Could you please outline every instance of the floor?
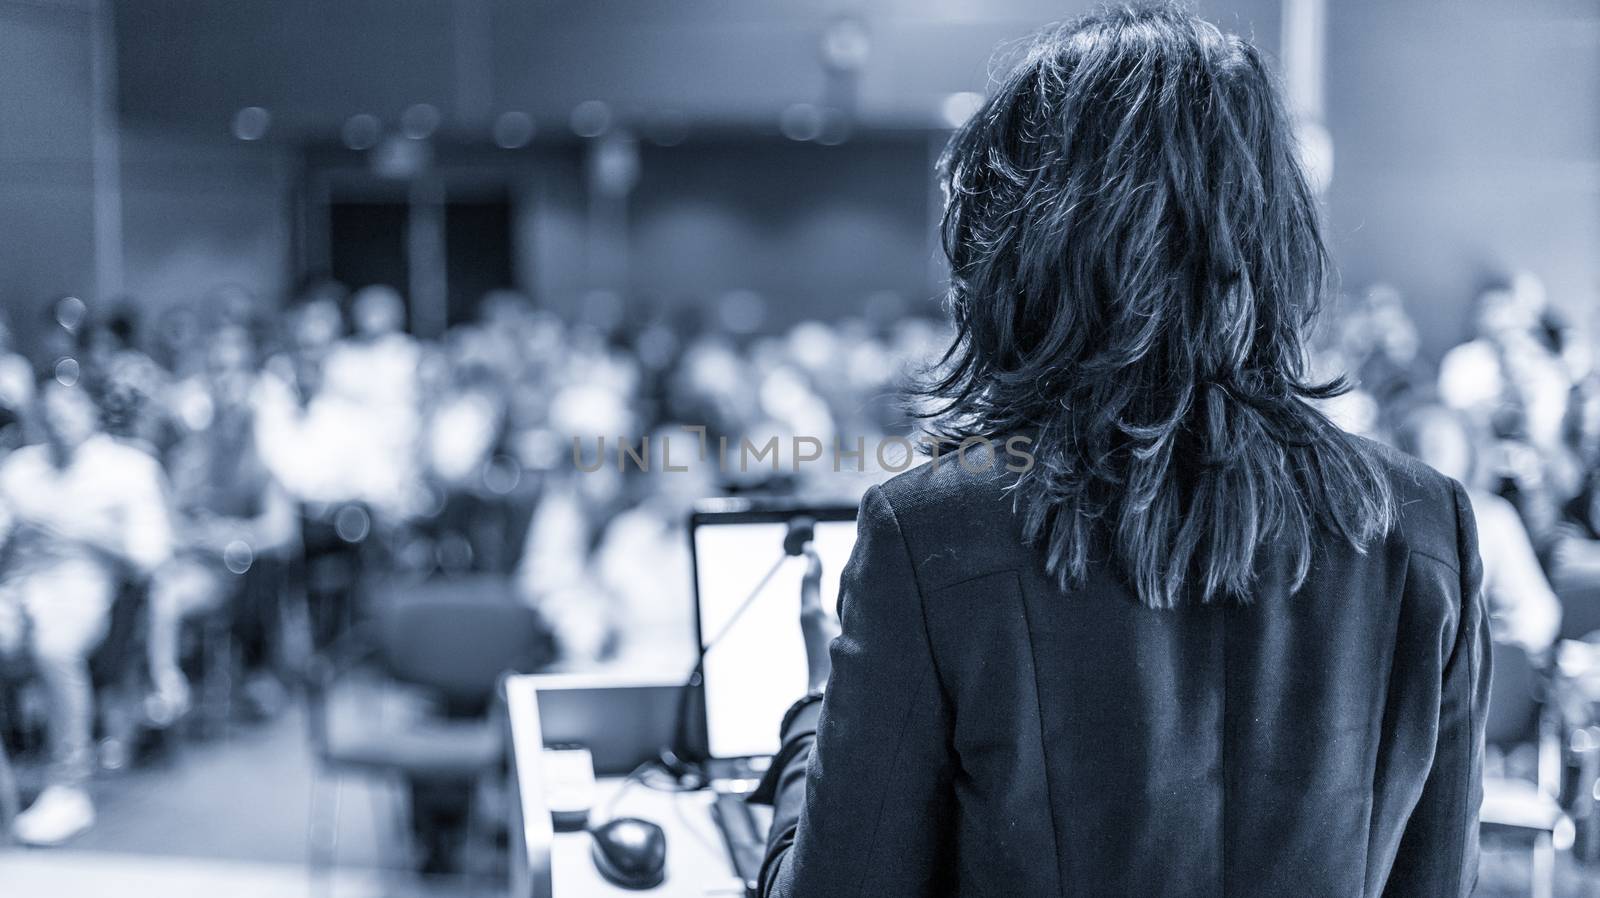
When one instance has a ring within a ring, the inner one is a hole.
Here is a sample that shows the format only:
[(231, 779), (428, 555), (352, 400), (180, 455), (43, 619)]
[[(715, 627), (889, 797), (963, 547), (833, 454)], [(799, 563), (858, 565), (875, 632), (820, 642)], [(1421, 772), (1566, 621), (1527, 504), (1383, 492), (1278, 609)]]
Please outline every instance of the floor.
[(369, 871), (342, 870), (323, 883), (312, 885), (303, 866), (240, 861), (102, 852), (75, 848), (49, 852), (12, 850), (0, 855), (0, 878), (8, 898), (113, 898), (215, 898), (286, 898), (317, 895), (329, 898), (374, 898), (389, 894), (380, 878)]
[[(1532, 894), (1530, 856), (1526, 850), (1485, 846), (1478, 887), (1473, 898), (1524, 898)], [(1562, 858), (1557, 865), (1555, 898), (1600, 898), (1600, 868), (1585, 868), (1573, 862), (1571, 858)]]
[[(435, 898), (504, 893), (480, 879), (475, 885), (452, 877), (415, 877), (406, 872), (398, 849), (399, 796), (388, 786), (359, 776), (314, 777), (303, 707), (292, 706), (266, 722), (233, 725), (218, 736), (200, 741), (180, 740), (172, 751), (157, 754), (129, 770), (100, 774), (93, 786), (98, 817), (94, 828), (59, 850), (0, 847), (0, 893), (9, 898), (227, 896), (231, 898), (361, 898), (396, 895)], [(308, 835), (313, 782), (325, 807), (338, 803), (333, 871), (314, 876), (308, 864)], [(337, 708), (335, 715), (345, 726), (407, 711), (403, 699), (358, 685)], [(38, 771), (19, 764), (18, 776), (26, 794), (37, 788)]]
[[(102, 775), (94, 785), (99, 822), (71, 845), (74, 850), (248, 862), (305, 865), (309, 814), (314, 776), (303, 708), (292, 706), (266, 723), (233, 726), (215, 738), (203, 741), (179, 741), (177, 747), (127, 771)], [(325, 800), (336, 795), (339, 802), (337, 863), (363, 869), (380, 865), (378, 819), (387, 822), (395, 817), (394, 795), (360, 776), (316, 780)]]

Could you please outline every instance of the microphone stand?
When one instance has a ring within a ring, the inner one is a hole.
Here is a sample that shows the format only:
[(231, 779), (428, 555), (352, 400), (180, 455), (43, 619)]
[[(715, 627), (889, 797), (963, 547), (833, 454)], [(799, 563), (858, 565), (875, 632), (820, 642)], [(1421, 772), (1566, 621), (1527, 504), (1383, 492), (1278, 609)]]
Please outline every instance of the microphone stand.
[(663, 759), (663, 765), (680, 777), (703, 772), (697, 769), (700, 765), (694, 760), (695, 750), (690, 744), (690, 696), (703, 685), (704, 666), (707, 655), (729, 632), (760, 595), (787, 559), (801, 555), (805, 546), (813, 542), (816, 522), (812, 517), (801, 515), (790, 520), (785, 534), (783, 551), (757, 583), (741, 601), (727, 621), (712, 638), (704, 643), (698, 652), (696, 661), (680, 690), (676, 713), (675, 744), (666, 752), (672, 756)]

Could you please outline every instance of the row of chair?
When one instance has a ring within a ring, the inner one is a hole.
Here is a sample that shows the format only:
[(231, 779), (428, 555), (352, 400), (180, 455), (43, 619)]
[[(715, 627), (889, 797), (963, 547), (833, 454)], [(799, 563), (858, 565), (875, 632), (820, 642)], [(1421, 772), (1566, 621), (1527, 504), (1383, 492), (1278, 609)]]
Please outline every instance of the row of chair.
[(1583, 841), (1579, 855), (1586, 862), (1600, 861), (1600, 751), (1600, 732), (1585, 703), (1562, 702), (1562, 684), (1550, 668), (1537, 666), (1524, 649), (1497, 643), (1493, 649), (1493, 673), (1485, 731), (1485, 743), (1503, 758), (1512, 758), (1532, 746), (1532, 775), (1510, 769), (1486, 774), (1480, 817), (1486, 841), (1522, 843), (1531, 847), (1531, 898), (1551, 898), (1555, 893), (1557, 857), (1575, 846), (1581, 825)]
[[(321, 880), (335, 865), (338, 847), (337, 778), (355, 774), (377, 782), (401, 799), (423, 786), (455, 795), (461, 802), (467, 852), (482, 855), (490, 836), (478, 807), (479, 790), (505, 774), (504, 735), (493, 712), (500, 678), (508, 672), (532, 672), (547, 666), (554, 656), (553, 645), (537, 613), (512, 596), (503, 577), (479, 577), (438, 581), (408, 588), (405, 595), (378, 596), (371, 622), (352, 631), (313, 665), (307, 677), (308, 736), (316, 768), (308, 819), (308, 860), (314, 880)], [(340, 690), (362, 669), (379, 674), (379, 697), (366, 696), (364, 704), (377, 707), (391, 693), (418, 694), (428, 702), (425, 711), (357, 723), (332, 712)], [(411, 832), (396, 832), (391, 840), (400, 846), (399, 866), (420, 866)]]

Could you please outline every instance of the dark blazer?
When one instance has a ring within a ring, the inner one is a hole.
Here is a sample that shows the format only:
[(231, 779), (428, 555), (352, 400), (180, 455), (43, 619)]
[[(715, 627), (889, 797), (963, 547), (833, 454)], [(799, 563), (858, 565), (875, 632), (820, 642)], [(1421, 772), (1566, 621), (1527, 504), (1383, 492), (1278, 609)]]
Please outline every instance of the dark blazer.
[(1299, 593), (1288, 595), (1281, 563), (1267, 562), (1252, 602), (1157, 611), (1141, 605), (1113, 569), (1095, 570), (1081, 589), (1063, 591), (1045, 574), (1040, 553), (1025, 547), (1001, 469), (976, 476), (948, 457), (869, 490), (862, 503), (856, 551), (843, 574), (842, 624), (825, 701), (794, 715), (767, 785), (777, 809), (762, 881), (764, 894), (792, 898), (891, 898), (895, 896), (1313, 898), (1466, 896), (1475, 882), (1489, 643), (1473, 517), (1462, 487), (1411, 459), (1373, 444), (1393, 482), (1401, 519), (1389, 539), (1361, 554), (1331, 536), (1317, 549), (1310, 579)]

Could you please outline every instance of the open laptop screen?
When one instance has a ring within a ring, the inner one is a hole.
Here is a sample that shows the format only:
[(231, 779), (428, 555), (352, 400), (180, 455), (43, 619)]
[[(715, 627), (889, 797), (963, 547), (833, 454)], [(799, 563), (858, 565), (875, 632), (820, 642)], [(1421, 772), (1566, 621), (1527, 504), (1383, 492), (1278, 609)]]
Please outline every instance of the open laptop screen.
[[(697, 618), (702, 649), (710, 646), (703, 663), (705, 744), (710, 758), (739, 758), (774, 754), (779, 747), (779, 726), (784, 712), (807, 691), (806, 655), (799, 625), (799, 590), (805, 567), (804, 558), (784, 556), (784, 543), (791, 519), (802, 515), (816, 519), (814, 543), (823, 564), (822, 603), (837, 614), (841, 573), (855, 543), (855, 507), (835, 507), (757, 511), (696, 512), (691, 527), (695, 568)], [(742, 613), (738, 611), (776, 564), (777, 569)]]

